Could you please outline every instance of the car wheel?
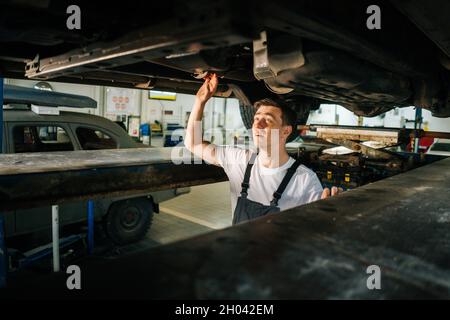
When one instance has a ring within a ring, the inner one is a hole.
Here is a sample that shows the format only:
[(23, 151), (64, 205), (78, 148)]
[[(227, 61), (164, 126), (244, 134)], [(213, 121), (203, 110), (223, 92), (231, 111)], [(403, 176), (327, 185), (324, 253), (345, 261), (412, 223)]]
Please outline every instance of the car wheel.
[(104, 219), (105, 230), (107, 235), (115, 244), (122, 245), (138, 241), (142, 239), (146, 234), (151, 226), (153, 215), (153, 207), (150, 200), (139, 198), (141, 199), (132, 199), (116, 202), (111, 205)]

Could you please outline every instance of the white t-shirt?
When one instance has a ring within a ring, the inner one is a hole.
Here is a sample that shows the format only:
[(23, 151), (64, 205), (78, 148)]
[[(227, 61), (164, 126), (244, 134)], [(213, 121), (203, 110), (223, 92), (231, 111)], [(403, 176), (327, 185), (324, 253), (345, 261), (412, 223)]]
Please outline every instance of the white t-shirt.
[[(279, 201), (278, 206), (281, 211), (304, 204), (315, 201), (320, 199), (323, 191), (322, 186), (317, 176), (314, 172), (303, 165), (300, 165), (288, 184)], [(276, 168), (267, 168), (260, 163), (258, 155), (251, 170), (248, 193), (248, 199), (268, 206), (273, 198), (273, 194), (278, 188), (288, 169), (296, 160), (291, 157), (283, 166)], [(241, 185), (243, 181), (246, 168), (251, 156), (252, 151), (230, 146), (216, 146), (216, 159), (220, 166), (222, 166), (230, 181), (231, 202), (232, 212), (234, 212), (238, 198), (242, 189)]]

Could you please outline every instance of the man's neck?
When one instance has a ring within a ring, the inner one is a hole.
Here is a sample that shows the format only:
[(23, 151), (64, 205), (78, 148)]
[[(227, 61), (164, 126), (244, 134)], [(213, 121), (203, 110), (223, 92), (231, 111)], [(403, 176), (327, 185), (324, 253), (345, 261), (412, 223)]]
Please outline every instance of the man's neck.
[(265, 150), (260, 149), (258, 156), (260, 162), (264, 167), (269, 168), (277, 168), (283, 166), (288, 161), (290, 157), (287, 152), (285, 148), (280, 148), (278, 151), (278, 155), (272, 155)]

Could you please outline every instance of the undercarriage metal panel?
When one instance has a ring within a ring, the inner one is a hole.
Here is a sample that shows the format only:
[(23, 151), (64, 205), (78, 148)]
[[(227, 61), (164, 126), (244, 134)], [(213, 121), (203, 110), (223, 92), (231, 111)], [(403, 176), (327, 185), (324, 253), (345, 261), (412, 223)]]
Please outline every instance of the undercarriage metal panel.
[[(90, 258), (78, 264), (82, 271), (83, 289), (75, 292), (66, 289), (66, 273), (54, 274), (26, 281), (9, 282), (8, 297), (87, 298), (197, 299), (383, 299), (450, 298), (450, 208), (448, 197), (450, 190), (450, 158), (320, 201), (222, 230), (115, 259)], [(367, 268), (372, 265), (380, 266), (381, 273), (381, 290), (369, 290), (367, 286), (368, 277)]]
[(55, 57), (37, 57), (28, 63), (26, 69), (26, 77), (33, 79), (50, 79), (58, 77), (85, 73), (128, 65), (143, 61), (151, 61), (155, 59), (165, 58), (169, 60), (173, 57), (195, 54), (202, 50), (216, 48), (222, 46), (231, 46), (235, 44), (251, 41), (244, 29), (238, 28), (234, 21), (238, 17), (232, 17), (230, 12), (225, 11), (218, 15), (205, 15), (205, 20), (186, 23), (174, 18), (158, 26), (153, 26), (133, 33), (109, 43), (99, 43)]
[[(409, 63), (392, 53), (370, 42), (348, 30), (308, 13), (303, 14), (269, 1), (257, 2), (251, 2), (246, 6), (236, 1), (230, 2), (222, 1), (217, 4), (210, 4), (198, 9), (196, 16), (186, 21), (185, 16), (174, 17), (163, 24), (150, 27), (130, 34), (111, 43), (100, 43), (93, 45), (58, 56), (41, 58), (28, 64), (27, 77), (38, 79), (47, 79), (132, 64), (141, 61), (146, 61), (168, 57), (175, 58), (197, 53), (201, 50), (232, 46), (233, 44), (250, 43), (255, 40), (263, 28), (271, 28), (316, 41), (349, 53), (363, 60), (368, 61), (378, 66), (402, 75), (413, 76), (424, 76), (428, 74), (422, 66)], [(197, 22), (196, 17), (204, 17)]]
[[(298, 94), (302, 94), (326, 100), (340, 104), (360, 115), (376, 115), (376, 113), (388, 110), (394, 105), (400, 106), (405, 105), (412, 94), (410, 83), (407, 77), (399, 76), (362, 60), (356, 59), (342, 52), (331, 50), (326, 51), (320, 51), (304, 52), (306, 63), (300, 67), (283, 71), (273, 78), (265, 79), (266, 84), (272, 88), (279, 88), (295, 90)], [(371, 114), (367, 114), (367, 110), (372, 110)], [(359, 110), (366, 111), (362, 114)]]
[(427, 74), (423, 66), (414, 65), (404, 59), (402, 59), (391, 52), (374, 44), (360, 36), (341, 26), (329, 22), (320, 17), (310, 13), (290, 10), (277, 5), (273, 2), (269, 2), (262, 8), (264, 20), (264, 24), (278, 30), (287, 32), (293, 35), (313, 40), (329, 46), (349, 53), (362, 60), (368, 61), (378, 66), (405, 76), (423, 76)]
[(445, 0), (424, 1), (416, 0), (395, 0), (391, 2), (398, 8), (417, 26), (450, 58), (450, 22), (448, 18), (448, 12), (450, 12), (450, 3)]

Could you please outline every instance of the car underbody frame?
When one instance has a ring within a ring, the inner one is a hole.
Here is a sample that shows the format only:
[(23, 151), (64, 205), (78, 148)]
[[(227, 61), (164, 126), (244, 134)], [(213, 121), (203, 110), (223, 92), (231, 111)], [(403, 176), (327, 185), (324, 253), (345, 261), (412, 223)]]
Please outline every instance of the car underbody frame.
[[(314, 2), (303, 0), (293, 4), (286, 1), (250, 1), (244, 4), (237, 1), (219, 1), (213, 4), (201, 0), (187, 5), (177, 1), (169, 1), (174, 8), (169, 14), (164, 12), (164, 4), (159, 4), (162, 14), (153, 22), (145, 22), (142, 13), (134, 12), (137, 21), (134, 27), (114, 33), (106, 25), (101, 32), (115, 34), (101, 39), (81, 30), (79, 36), (84, 39), (64, 50), (49, 45), (44, 49), (26, 52), (27, 58), (22, 60), (2, 49), (0, 53), (0, 64), (6, 76), (92, 84), (101, 84), (146, 89), (170, 89), (193, 94), (200, 84), (200, 78), (209, 72), (216, 72), (222, 77), (217, 96), (230, 97), (238, 86), (247, 95), (247, 106), (262, 97), (274, 95), (288, 102), (302, 114), (316, 108), (318, 102), (338, 103), (361, 116), (375, 116), (393, 108), (412, 105), (429, 109), (436, 116), (445, 117), (450, 116), (449, 36), (450, 30), (446, 13), (449, 6), (445, 0), (426, 4), (420, 1), (380, 1), (383, 26), (380, 30), (367, 30), (366, 25), (368, 1), (331, 3), (324, 1)], [(100, 27), (103, 17), (96, 23), (88, 16), (86, 22), (88, 31)], [(108, 13), (114, 18), (119, 14), (113, 7)], [(80, 7), (91, 8), (81, 0)], [(124, 25), (131, 22), (124, 19)]]

